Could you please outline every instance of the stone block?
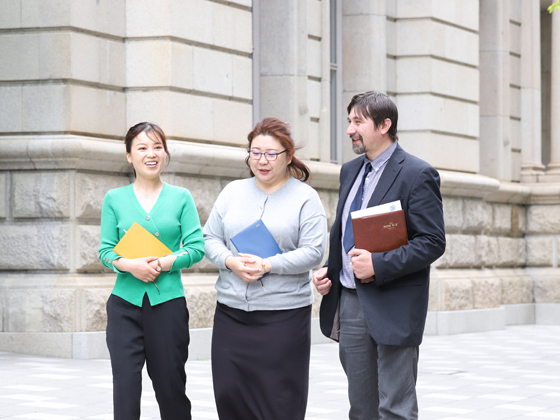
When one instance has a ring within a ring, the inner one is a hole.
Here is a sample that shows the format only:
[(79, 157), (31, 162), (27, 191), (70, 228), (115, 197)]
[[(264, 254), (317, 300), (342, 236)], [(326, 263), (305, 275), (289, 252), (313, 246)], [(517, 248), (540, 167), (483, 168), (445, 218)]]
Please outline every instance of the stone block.
[(0, 218), (5, 219), (8, 215), (8, 207), (9, 187), (7, 183), (7, 173), (3, 172), (0, 175)]
[(233, 68), (232, 55), (220, 51), (210, 50), (205, 48), (193, 47), (193, 85), (195, 90), (229, 96), (233, 96)]
[(309, 121), (309, 129), (307, 143), (305, 146), (305, 151), (307, 154), (306, 158), (308, 158), (316, 160), (320, 160), (321, 127), (319, 122), (313, 121)]
[(536, 304), (535, 313), (535, 323), (539, 325), (559, 325), (560, 315), (560, 304), (556, 303), (542, 303), (537, 305)]
[(125, 37), (125, 0), (120, 0), (107, 2), (95, 0), (85, 0), (78, 2), (67, 2), (56, 0), (27, 0), (21, 2), (21, 13), (22, 27), (76, 27), (92, 31), (120, 37)]
[(322, 2), (319, 0), (307, 0), (307, 28), (308, 34), (317, 37), (322, 37)]
[(520, 120), (510, 119), (509, 124), (509, 131), (510, 141), (512, 149), (516, 149), (521, 150), (522, 148), (522, 126)]
[(396, 74), (397, 62), (398, 61), (393, 58), (387, 58), (386, 62), (387, 68), (387, 92), (396, 92), (397, 90), (397, 79)]
[(479, 171), (479, 140), (471, 139), (427, 131), (422, 132), (412, 131), (404, 132), (399, 130), (399, 142), (406, 151), (425, 160), (438, 169), (446, 169), (456, 171), (462, 171), (475, 173)]
[(384, 15), (351, 15), (343, 16), (343, 61), (343, 71), (344, 87), (346, 91), (364, 91), (373, 88), (385, 92), (387, 83), (387, 73), (385, 64), (387, 47), (387, 20)]
[(509, 65), (510, 83), (517, 86), (522, 86), (521, 68), (522, 66), (520, 57), (513, 55), (509, 55)]
[(534, 278), (534, 298), (536, 303), (560, 303), (560, 279), (556, 276), (539, 276)]
[[(91, 219), (100, 220), (103, 201), (106, 193), (111, 189), (117, 188), (130, 184), (129, 176), (121, 176), (105, 175), (86, 173), (76, 173), (76, 217), (82, 219)], [(125, 159), (125, 149), (123, 144), (123, 159)]]
[(195, 202), (200, 220), (202, 225), (204, 225), (208, 218), (216, 200), (222, 189), (218, 179), (180, 176), (175, 176), (174, 185), (188, 189), (191, 193)]
[(512, 232), (525, 232), (527, 223), (526, 222), (526, 208), (521, 206), (512, 206)]
[(357, 0), (348, 0), (343, 2), (343, 15), (375, 15), (384, 16), (389, 13), (389, 9), (393, 9), (390, 7), (396, 3), (392, 1), (387, 2), (383, 1), (377, 2), (373, 2)]
[(479, 70), (475, 69), (458, 64), (440, 60), (429, 57), (402, 57), (397, 62), (397, 87), (399, 94), (406, 93), (420, 93), (431, 92), (455, 98), (478, 102), (479, 98), (479, 93), (476, 87), (479, 86)]
[(6, 29), (17, 28), (21, 27), (21, 0), (0, 0), (0, 10), (2, 10), (2, 14), (0, 14), (0, 29)]
[(76, 233), (76, 254), (76, 267), (77, 271), (82, 273), (101, 272), (103, 271), (103, 266), (100, 261), (98, 251), (100, 243), (100, 226), (90, 225), (77, 226)]
[(521, 267), (526, 265), (527, 257), (527, 249), (526, 242), (525, 238), (516, 238), (517, 248), (517, 259), (516, 266), (520, 266)]
[(129, 126), (139, 121), (153, 121), (159, 124), (165, 130), (167, 137), (180, 137), (208, 141), (212, 142), (217, 141), (235, 144), (245, 144), (247, 135), (252, 127), (252, 106), (248, 103), (211, 98), (167, 91), (151, 91), (147, 92), (129, 91), (127, 95), (127, 119)]
[(521, 112), (521, 89), (516, 87), (509, 87), (509, 113), (511, 117), (517, 118), (521, 118), (522, 113)]
[(252, 99), (253, 95), (253, 82), (252, 61), (250, 58), (234, 55), (232, 56), (233, 70), (233, 96), (237, 98)]
[(52, 85), (24, 85), (22, 88), (22, 129), (24, 132), (57, 131), (69, 130), (68, 122), (70, 111), (69, 91), (72, 87), (54, 84)]
[[(98, 43), (97, 38), (90, 35), (53, 32), (39, 33), (39, 52), (38, 56), (39, 72), (39, 78), (43, 79), (58, 78), (70, 78), (79, 79), (85, 76), (89, 76), (91, 62), (98, 62), (99, 58)], [(81, 68), (82, 74), (73, 73), (70, 65), (82, 60), (86, 62)], [(92, 78), (84, 78), (84, 80), (98, 81)]]
[(554, 236), (534, 236), (530, 235), (525, 237), (527, 248), (527, 265), (532, 267), (537, 266), (552, 266), (554, 261), (554, 254), (555, 242), (556, 240)]
[(36, 222), (32, 225), (19, 224), (15, 225), (0, 225), (0, 241), (3, 245), (3, 251), (0, 255), (0, 270), (68, 270), (70, 266), (70, 256), (71, 230), (70, 226), (57, 223), (42, 222)]
[[(426, 55), (445, 59), (473, 66), (478, 66), (479, 62), (478, 51), (478, 34), (426, 18), (427, 19), (401, 20), (397, 20), (397, 56)], [(422, 37), (417, 35), (422, 33)]]
[(429, 17), (454, 25), (466, 28), (473, 31), (478, 31), (479, 25), (479, 6), (477, 0), (469, 0), (461, 3), (451, 2), (444, 0), (397, 0), (397, 18), (416, 18)]
[(24, 85), (23, 90), (23, 130), (28, 132), (47, 131), (75, 131), (85, 133), (118, 136), (122, 136), (125, 131), (125, 94), (121, 92), (104, 90), (80, 85)]
[(112, 289), (108, 288), (91, 288), (89, 289), (83, 289), (81, 296), (81, 308), (82, 312), (81, 319), (85, 322), (84, 331), (105, 331), (107, 323), (106, 303), (111, 293)]
[[(172, 85), (171, 80), (173, 71), (172, 54), (173, 45), (178, 43), (166, 40), (133, 40), (126, 43), (126, 75), (128, 87), (137, 87), (146, 86), (150, 87), (161, 86), (168, 86)], [(186, 73), (190, 72), (191, 85), (185, 88), (192, 88), (192, 46), (183, 46), (188, 50), (187, 55), (190, 59), (186, 67), (181, 70)]]
[(313, 80), (308, 80), (307, 83), (308, 103), (309, 111), (309, 116), (312, 117), (318, 118), (321, 116), (322, 102), (322, 88), (321, 83)]
[(199, 328), (212, 327), (217, 298), (216, 295), (216, 291), (211, 285), (206, 287), (185, 287), (185, 293), (190, 316), (189, 323), (189, 328)]
[(23, 128), (22, 92), (22, 86), (2, 86), (0, 89), (0, 131), (5, 133), (14, 132), (21, 132)]
[(13, 173), (12, 187), (13, 189), (13, 214), (14, 218), (38, 218), (42, 217), (57, 218), (67, 218), (71, 216), (70, 206), (71, 192), (70, 194), (71, 177), (69, 172), (17, 172)]
[(31, 354), (45, 357), (72, 358), (72, 333), (25, 333), (15, 332), (17, 333), (2, 332), (0, 335), (0, 350), (3, 351), (25, 354)]
[(479, 136), (479, 105), (444, 97), (427, 94), (400, 94), (398, 100), (399, 116), (402, 116), (402, 124), (399, 124), (399, 130), (403, 131), (422, 130), (433, 130), (475, 138)]
[(511, 267), (521, 265), (520, 263), (522, 258), (520, 247), (520, 243), (518, 238), (499, 237), (497, 238), (498, 244), (498, 262), (496, 265), (500, 266), (504, 266)]
[(483, 235), (476, 235), (475, 238), (476, 260), (476, 266), (483, 267), (490, 267), (495, 266), (498, 262), (498, 256), (499, 250), (498, 245), (498, 241), (496, 237), (487, 236)]
[(473, 291), (472, 280), (468, 279), (446, 279), (441, 282), (444, 289), (444, 307), (440, 310), (453, 311), (458, 310), (473, 309)]
[(31, 28), (55, 26), (69, 26), (71, 21), (72, 13), (72, 4), (69, 2), (64, 2), (53, 0), (27, 0), (21, 2), (21, 27), (26, 28)]
[(509, 13), (509, 17), (510, 21), (515, 21), (513, 22), (521, 23), (522, 21), (522, 17), (523, 11), (522, 4), (521, 4), (523, 0), (509, 0), (509, 8), (508, 6)]
[(472, 235), (461, 235), (451, 234), (446, 236), (447, 240), (446, 251), (447, 257), (446, 257), (448, 265), (453, 268), (466, 267), (471, 267), (476, 264), (475, 241), (475, 237)]
[(37, 79), (39, 75), (39, 64), (40, 36), (35, 33), (14, 34), (6, 33), (0, 36), (0, 53), (3, 58), (0, 62), (0, 79), (5, 81), (16, 80)]
[(213, 43), (218, 46), (246, 53), (252, 53), (253, 48), (252, 29), (252, 13), (247, 10), (233, 8), (223, 4), (217, 3), (212, 3), (213, 8), (212, 12), (213, 22)]
[(214, 112), (213, 111), (214, 136), (213, 140), (234, 145), (245, 145), (247, 141), (247, 135), (252, 129), (253, 125), (252, 104), (216, 99), (213, 104)]
[(157, 36), (172, 36), (199, 43), (211, 44), (225, 48), (241, 51), (249, 54), (252, 50), (252, 14), (248, 9), (243, 9), (224, 4), (195, 0), (172, 0), (166, 1), (146, 0), (141, 2), (127, 3), (126, 16), (126, 29), (128, 37)]
[(457, 231), (461, 229), (463, 224), (463, 206), (462, 199), (446, 196), (443, 199), (443, 206), (445, 226), (446, 232), (450, 232)]
[[(71, 45), (68, 49), (68, 54), (71, 55), (71, 63), (66, 71), (75, 79), (84, 80), (90, 82), (116, 86), (124, 86), (127, 75), (125, 72), (126, 55), (125, 44), (120, 41), (104, 39), (87, 34), (73, 33), (70, 35), (71, 41)], [(148, 67), (159, 57), (152, 57), (148, 60), (145, 56), (141, 66)], [(53, 54), (55, 58), (58, 54)]]
[(24, 289), (9, 289), (5, 290), (4, 311), (4, 327), (6, 332), (67, 332), (75, 330), (75, 312), (76, 304), (75, 291), (71, 289), (51, 288), (26, 288)]
[[(307, 39), (307, 59), (308, 75), (321, 78), (322, 74), (322, 61), (321, 42), (314, 39)], [(317, 2), (316, 0), (308, 0), (310, 1)]]
[(511, 232), (512, 228), (512, 207), (508, 205), (500, 204), (492, 204), (493, 216), (492, 232), (504, 233)]
[(527, 233), (541, 234), (552, 233), (560, 233), (560, 205), (534, 205), (532, 206), (528, 206), (527, 211)]
[(527, 274), (522, 276), (500, 276), (501, 284), (501, 288), (502, 304), (506, 305), (513, 304), (532, 303), (534, 299), (533, 296), (533, 280)]
[(468, 199), (464, 199), (463, 204), (463, 229), (470, 231), (484, 231), (489, 232), (492, 228), (492, 218), (493, 216), (491, 204), (480, 200)]
[(521, 25), (511, 22), (509, 24), (509, 40), (510, 46), (509, 44), (510, 53), (515, 53), (513, 54), (521, 55), (522, 43), (522, 34)]
[(111, 91), (81, 86), (71, 86), (69, 90), (70, 104), (68, 111), (70, 115), (69, 129), (73, 131), (96, 134), (117, 136), (121, 138), (126, 131), (126, 121), (125, 117), (126, 109), (126, 96), (124, 92)]
[(502, 301), (501, 292), (502, 291), (500, 279), (496, 277), (479, 277), (477, 278), (472, 278), (473, 308), (477, 309), (496, 308), (500, 306)]

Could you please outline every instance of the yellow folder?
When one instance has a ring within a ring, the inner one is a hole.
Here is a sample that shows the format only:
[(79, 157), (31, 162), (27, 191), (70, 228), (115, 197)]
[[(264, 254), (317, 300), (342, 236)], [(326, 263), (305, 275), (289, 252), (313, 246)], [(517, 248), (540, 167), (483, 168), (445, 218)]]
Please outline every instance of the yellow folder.
[(158, 257), (162, 257), (173, 253), (172, 251), (158, 239), (138, 223), (134, 222), (130, 228), (120, 240), (113, 250), (116, 253), (122, 257), (130, 259), (140, 258), (153, 256)]

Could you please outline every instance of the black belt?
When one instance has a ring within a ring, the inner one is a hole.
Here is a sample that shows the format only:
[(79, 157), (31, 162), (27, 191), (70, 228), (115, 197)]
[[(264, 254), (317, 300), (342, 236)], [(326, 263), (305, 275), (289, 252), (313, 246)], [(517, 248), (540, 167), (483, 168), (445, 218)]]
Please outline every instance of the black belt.
[(357, 293), (357, 290), (354, 288), (349, 288), (343, 285), (342, 284), (343, 289), (352, 293)]

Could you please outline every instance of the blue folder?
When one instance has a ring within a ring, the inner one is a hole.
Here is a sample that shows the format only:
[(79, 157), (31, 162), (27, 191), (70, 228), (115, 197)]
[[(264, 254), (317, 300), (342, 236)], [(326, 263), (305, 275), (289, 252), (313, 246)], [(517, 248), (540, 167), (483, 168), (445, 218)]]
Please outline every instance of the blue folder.
[(238, 252), (255, 255), (264, 258), (283, 253), (266, 226), (263, 221), (259, 219), (237, 234), (230, 238)]

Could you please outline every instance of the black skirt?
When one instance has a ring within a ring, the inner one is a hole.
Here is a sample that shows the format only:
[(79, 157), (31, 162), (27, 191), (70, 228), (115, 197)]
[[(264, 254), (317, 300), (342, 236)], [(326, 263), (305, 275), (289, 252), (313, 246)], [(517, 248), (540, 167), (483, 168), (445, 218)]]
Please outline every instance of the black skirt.
[(214, 391), (219, 419), (230, 420), (304, 420), (308, 393), (311, 332), (310, 328), (311, 306), (289, 310), (261, 311), (248, 312), (231, 308), (218, 302), (215, 314), (212, 343), (212, 367)]

